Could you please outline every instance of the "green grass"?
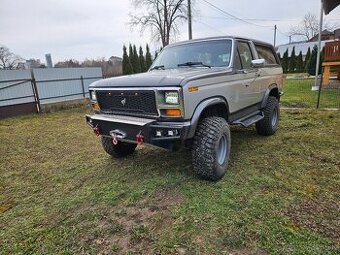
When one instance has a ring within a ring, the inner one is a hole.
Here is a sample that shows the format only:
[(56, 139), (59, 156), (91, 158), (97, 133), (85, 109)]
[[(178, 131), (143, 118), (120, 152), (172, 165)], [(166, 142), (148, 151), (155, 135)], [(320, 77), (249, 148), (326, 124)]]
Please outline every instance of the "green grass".
[[(315, 108), (317, 104), (318, 91), (312, 91), (311, 88), (315, 80), (309, 79), (300, 79), (302, 80), (294, 79), (288, 79), (284, 81), (283, 88), (285, 94), (282, 98), (281, 102), (283, 106), (290, 107)], [(340, 108), (340, 88), (323, 88), (321, 92), (320, 101), (320, 108)]]
[(0, 124), (0, 254), (176, 254), (180, 251), (191, 254), (339, 254), (340, 216), (339, 188), (340, 146), (340, 113), (336, 111), (289, 110), (283, 111), (279, 131), (272, 137), (259, 137), (253, 127), (245, 129), (232, 127), (232, 148), (230, 164), (225, 179), (215, 183), (200, 180), (192, 173), (190, 153), (186, 150), (173, 153), (149, 147), (139, 147), (134, 155), (123, 159), (115, 160), (104, 153), (98, 139), (84, 122), (85, 109), (73, 109), (39, 116), (35, 115), (2, 120)]

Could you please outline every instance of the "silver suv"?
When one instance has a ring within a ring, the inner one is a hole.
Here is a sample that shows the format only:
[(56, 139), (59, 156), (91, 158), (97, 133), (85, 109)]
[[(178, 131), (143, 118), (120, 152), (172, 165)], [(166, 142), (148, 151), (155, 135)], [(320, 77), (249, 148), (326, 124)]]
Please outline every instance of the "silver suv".
[(245, 127), (255, 124), (257, 132), (262, 135), (273, 135), (277, 129), (279, 120), (279, 101), (282, 94), (282, 69), (274, 49), (270, 44), (254, 40), (237, 37), (215, 37), (182, 42), (166, 46), (146, 73), (117, 77), (98, 81), (90, 85), (90, 98), (95, 114), (86, 116), (86, 121), (101, 139), (104, 150), (109, 154), (115, 157), (126, 156), (133, 153), (137, 145), (144, 143), (172, 150), (184, 146), (192, 149), (193, 170), (203, 179), (217, 180), (223, 177), (226, 171), (229, 159), (231, 140), (229, 125), (241, 125)]

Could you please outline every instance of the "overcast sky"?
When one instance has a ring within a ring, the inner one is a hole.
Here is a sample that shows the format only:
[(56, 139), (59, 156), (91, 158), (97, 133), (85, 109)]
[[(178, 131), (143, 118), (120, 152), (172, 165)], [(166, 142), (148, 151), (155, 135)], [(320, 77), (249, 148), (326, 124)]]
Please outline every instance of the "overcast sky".
[[(129, 13), (135, 11), (128, 0), (0, 0), (0, 44), (9, 47), (11, 51), (25, 58), (39, 58), (44, 62), (44, 53), (51, 53), (54, 63), (61, 60), (72, 58), (80, 60), (87, 58), (109, 57), (113, 55), (121, 56), (123, 44), (133, 43), (139, 46), (149, 43), (152, 49), (161, 45), (156, 42), (151, 42), (151, 36), (147, 30), (142, 36), (137, 28), (132, 32), (129, 26)], [(225, 15), (211, 7), (202, 0), (195, 0), (195, 9), (193, 25), (193, 38), (233, 34), (250, 37), (273, 43), (273, 28), (276, 23), (279, 31), (277, 40), (278, 44), (287, 43), (288, 39), (286, 35), (292, 25), (299, 23), (307, 11), (319, 16), (320, 0), (208, 0), (213, 4), (227, 12), (256, 24), (254, 25), (230, 19)], [(334, 11), (325, 17), (326, 22), (340, 24), (340, 7), (337, 7)], [(183, 24), (180, 28), (181, 33), (175, 41), (187, 40), (187, 25)]]

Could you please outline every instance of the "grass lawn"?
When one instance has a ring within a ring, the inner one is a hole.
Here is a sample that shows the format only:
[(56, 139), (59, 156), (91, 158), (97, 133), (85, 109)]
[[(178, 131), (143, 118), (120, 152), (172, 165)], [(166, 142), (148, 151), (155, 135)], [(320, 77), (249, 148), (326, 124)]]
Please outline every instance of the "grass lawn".
[[(318, 93), (318, 91), (311, 91), (311, 87), (314, 82), (314, 79), (300, 79), (302, 80), (294, 79), (288, 79), (284, 81), (283, 88), (285, 94), (282, 98), (281, 102), (283, 106), (290, 107), (316, 108)], [(320, 108), (340, 108), (340, 87), (338, 88), (323, 88), (321, 92), (320, 101)]]
[(280, 128), (276, 135), (269, 137), (258, 136), (253, 127), (245, 129), (232, 127), (232, 148), (230, 165), (224, 179), (216, 183), (200, 180), (192, 173), (190, 151), (171, 152), (142, 146), (138, 148), (135, 154), (124, 159), (114, 160), (102, 150), (98, 139), (86, 125), (84, 119), (85, 109), (72, 109), (39, 116), (35, 115), (15, 118), (0, 121), (0, 254), (239, 254), (340, 254), (340, 203), (339, 199), (340, 181), (340, 111), (287, 110), (282, 112)]

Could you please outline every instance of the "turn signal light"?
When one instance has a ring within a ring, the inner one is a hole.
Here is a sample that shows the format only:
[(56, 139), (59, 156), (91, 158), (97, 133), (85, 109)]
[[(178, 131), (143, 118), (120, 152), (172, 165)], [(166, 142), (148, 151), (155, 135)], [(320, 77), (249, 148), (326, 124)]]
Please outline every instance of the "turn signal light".
[(189, 87), (188, 90), (190, 92), (197, 92), (198, 91), (198, 87)]
[(170, 116), (180, 117), (181, 115), (181, 110), (177, 109), (166, 109), (165, 111), (165, 115)]

